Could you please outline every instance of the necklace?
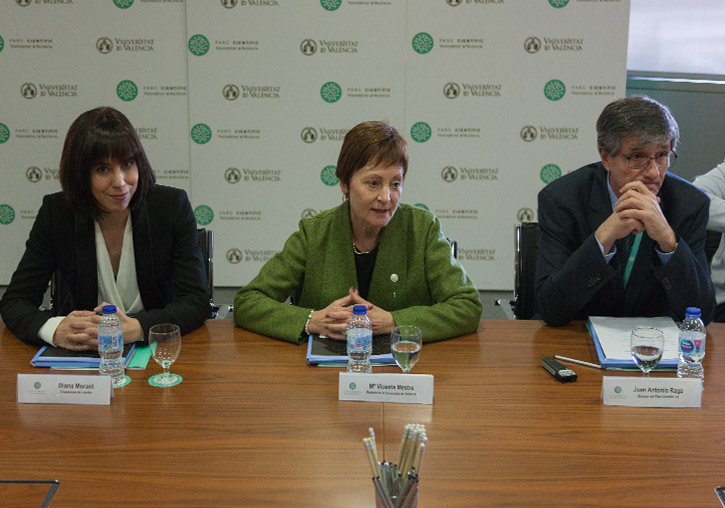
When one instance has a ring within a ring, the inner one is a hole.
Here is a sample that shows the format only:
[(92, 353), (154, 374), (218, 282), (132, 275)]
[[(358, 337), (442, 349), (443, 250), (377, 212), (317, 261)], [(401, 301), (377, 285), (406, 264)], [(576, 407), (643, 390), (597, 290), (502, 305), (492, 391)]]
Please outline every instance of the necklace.
[(362, 251), (357, 248), (354, 242), (353, 241), (352, 247), (353, 245), (353, 250), (356, 255), (363, 255), (368, 254), (372, 251)]

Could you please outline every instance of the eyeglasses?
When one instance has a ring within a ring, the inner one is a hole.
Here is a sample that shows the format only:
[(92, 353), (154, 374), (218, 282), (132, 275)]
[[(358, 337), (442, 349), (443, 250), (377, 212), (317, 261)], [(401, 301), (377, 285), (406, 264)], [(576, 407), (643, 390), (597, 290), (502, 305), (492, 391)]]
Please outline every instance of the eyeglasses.
[(621, 154), (627, 161), (630, 169), (638, 171), (647, 169), (650, 165), (650, 161), (654, 159), (657, 169), (665, 169), (671, 167), (679, 156), (677, 154), (673, 149), (668, 152), (662, 152), (658, 153), (653, 156), (649, 156), (637, 153), (628, 156), (621, 151), (617, 154)]

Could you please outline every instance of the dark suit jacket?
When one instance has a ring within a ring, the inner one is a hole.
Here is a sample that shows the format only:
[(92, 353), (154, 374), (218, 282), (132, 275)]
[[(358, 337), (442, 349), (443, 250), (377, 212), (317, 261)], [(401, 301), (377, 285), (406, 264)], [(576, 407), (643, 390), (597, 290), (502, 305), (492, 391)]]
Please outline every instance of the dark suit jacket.
[(687, 306), (700, 307), (704, 323), (711, 321), (714, 309), (714, 291), (704, 250), (709, 204), (707, 196), (688, 182), (668, 172), (659, 193), (661, 209), (677, 237), (678, 247), (663, 267), (655, 251), (656, 243), (644, 233), (628, 284), (624, 288), (623, 275), (626, 263), (619, 251), (609, 263), (605, 261), (594, 235), (595, 230), (613, 213), (607, 186), (607, 171), (600, 162), (585, 166), (550, 183), (539, 194), (539, 224), (541, 233), (536, 278), (536, 310), (549, 325), (562, 325), (574, 319), (585, 319), (591, 315), (641, 317), (670, 316), (679, 321), (683, 319)]
[[(52, 315), (66, 315), (74, 310), (91, 310), (98, 305), (98, 285), (94, 227), (92, 219), (73, 212), (61, 192), (45, 196), (31, 231), (24, 254), (0, 303), (0, 311), (7, 327), (17, 336), (28, 343), (40, 345), (45, 344), (38, 336), (38, 331)], [(139, 320), (145, 336), (152, 325), (164, 322), (173, 322), (180, 326), (183, 335), (200, 326), (210, 313), (206, 276), (199, 246), (195, 219), (186, 193), (182, 190), (159, 185), (155, 185), (137, 210), (132, 211), (134, 251), (138, 285), (145, 311), (131, 316)], [(38, 310), (53, 273), (57, 273), (61, 281), (60, 297), (54, 304), (53, 312)]]

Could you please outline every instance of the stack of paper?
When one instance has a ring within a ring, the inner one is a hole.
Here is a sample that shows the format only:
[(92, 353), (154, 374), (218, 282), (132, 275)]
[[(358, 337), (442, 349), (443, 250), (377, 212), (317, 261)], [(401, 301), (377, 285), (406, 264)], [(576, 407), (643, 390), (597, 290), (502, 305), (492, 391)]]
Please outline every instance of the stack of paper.
[[(348, 359), (346, 347), (346, 341), (337, 340), (315, 334), (310, 334), (308, 341), (307, 356), (307, 362), (309, 365), (330, 366), (340, 366), (347, 365)], [(390, 347), (390, 339), (389, 335), (378, 335), (373, 337), (373, 349), (370, 360), (372, 365), (393, 365), (395, 364)]]
[(630, 346), (631, 330), (638, 326), (647, 326), (657, 328), (664, 332), (664, 350), (662, 358), (657, 368), (661, 369), (676, 368), (678, 363), (678, 339), (679, 329), (671, 317), (658, 317), (648, 318), (636, 317), (630, 318), (591, 316), (588, 321), (588, 327), (594, 342), (601, 366), (605, 368), (628, 368), (637, 369), (631, 354)]
[[(48, 345), (41, 348), (31, 361), (31, 364), (36, 367), (73, 368), (98, 368), (100, 364), (100, 358), (97, 350), (77, 351), (70, 351), (63, 348)], [(126, 344), (124, 348), (123, 359), (124, 365), (127, 366), (129, 361), (134, 355), (136, 347), (136, 343)]]

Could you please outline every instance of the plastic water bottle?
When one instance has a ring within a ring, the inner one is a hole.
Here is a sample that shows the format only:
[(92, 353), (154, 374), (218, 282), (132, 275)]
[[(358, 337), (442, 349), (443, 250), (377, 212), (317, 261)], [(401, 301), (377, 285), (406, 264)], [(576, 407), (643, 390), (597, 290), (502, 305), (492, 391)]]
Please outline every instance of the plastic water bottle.
[(677, 372), (677, 377), (682, 378), (701, 378), (704, 382), (704, 371), (701, 363), (705, 355), (706, 334), (705, 330), (705, 326), (701, 318), (701, 312), (699, 308), (689, 306), (686, 310), (686, 315), (680, 327), (678, 343), (678, 348), (679, 358)]
[(98, 325), (98, 349), (100, 358), (99, 373), (102, 375), (107, 375), (112, 377), (112, 383), (114, 387), (124, 382), (125, 369), (122, 358), (123, 346), (123, 334), (121, 322), (116, 314), (116, 309), (115, 305), (105, 305), (103, 308), (103, 314)]
[(350, 319), (347, 329), (347, 345), (348, 361), (347, 372), (371, 372), (370, 356), (372, 351), (372, 326), (367, 316), (367, 307), (364, 305), (355, 305), (353, 308), (353, 315)]

